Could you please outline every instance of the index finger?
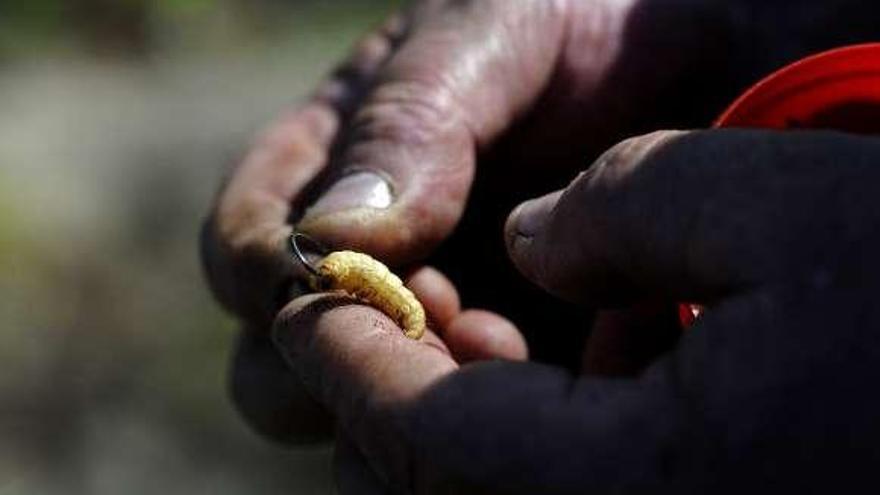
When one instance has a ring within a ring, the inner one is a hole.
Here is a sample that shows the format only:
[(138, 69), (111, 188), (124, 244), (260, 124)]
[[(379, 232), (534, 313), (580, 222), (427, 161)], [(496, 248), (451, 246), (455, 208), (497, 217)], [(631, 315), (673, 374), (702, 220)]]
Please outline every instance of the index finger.
[(405, 339), (391, 321), (376, 311), (333, 296), (309, 296), (293, 302), (280, 317), (275, 328), (276, 344), (316, 397), (337, 415), (343, 433), (353, 440), (373, 469), (396, 491), (410, 493), (496, 493), (581, 493), (586, 489), (608, 490), (612, 487), (662, 486), (663, 459), (671, 445), (676, 445), (684, 418), (666, 367), (641, 381), (585, 378), (578, 379), (561, 370), (533, 364), (494, 363), (458, 368), (432, 335), (423, 343)]
[(302, 275), (286, 254), (286, 241), (292, 229), (290, 220), (307, 187), (326, 167), (332, 143), (336, 140), (342, 120), (349, 114), (378, 69), (386, 60), (407, 27), (401, 17), (393, 17), (385, 26), (361, 41), (350, 58), (327, 79), (308, 102), (284, 116), (255, 142), (250, 152), (234, 171), (217, 198), (214, 209), (204, 225), (202, 236), (202, 256), (208, 278), (217, 297), (228, 309), (259, 326), (268, 327), (277, 311), (288, 301), (289, 284), (294, 275)]
[(385, 314), (373, 308), (357, 304), (356, 300), (336, 294), (316, 294), (299, 298), (290, 303), (279, 315), (273, 331), (275, 341), (291, 368), (297, 372), (312, 395), (335, 415), (345, 435), (358, 445), (375, 470), (398, 489), (403, 489), (399, 483), (407, 478), (408, 445), (400, 442), (401, 410), (416, 401), (422, 392), (458, 367), (441, 340), (429, 330), (419, 341), (406, 338), (400, 328)]

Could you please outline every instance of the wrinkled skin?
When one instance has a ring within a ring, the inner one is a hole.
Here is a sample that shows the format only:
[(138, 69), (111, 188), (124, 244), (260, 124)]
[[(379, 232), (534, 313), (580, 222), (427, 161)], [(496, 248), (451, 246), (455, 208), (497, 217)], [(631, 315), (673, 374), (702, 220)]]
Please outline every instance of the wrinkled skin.
[[(590, 165), (591, 158), (623, 138), (657, 128), (706, 126), (741, 89), (776, 67), (820, 49), (871, 39), (879, 34), (871, 1), (788, 2), (667, 0), (422, 1), (363, 40), (349, 60), (305, 102), (267, 130), (228, 180), (204, 229), (203, 250), (209, 280), (221, 303), (247, 322), (232, 369), (232, 395), (243, 414), (260, 432), (289, 443), (317, 441), (337, 432), (339, 488), (343, 492), (487, 493), (738, 492), (754, 486), (818, 490), (868, 483), (877, 459), (879, 405), (870, 391), (878, 376), (878, 312), (870, 299), (878, 284), (878, 212), (874, 204), (880, 149), (874, 139), (831, 133), (714, 131), (648, 134), (613, 147)], [(299, 296), (295, 279), (303, 273), (286, 252), (285, 241), (294, 224), (329, 245), (365, 251), (411, 274), (408, 284), (425, 304), (436, 331), (413, 343), (383, 314), (335, 294)], [(706, 316), (680, 340), (675, 320), (676, 299), (708, 304)], [(565, 186), (569, 187), (509, 211), (523, 200)], [(461, 311), (462, 304), (492, 311)]]

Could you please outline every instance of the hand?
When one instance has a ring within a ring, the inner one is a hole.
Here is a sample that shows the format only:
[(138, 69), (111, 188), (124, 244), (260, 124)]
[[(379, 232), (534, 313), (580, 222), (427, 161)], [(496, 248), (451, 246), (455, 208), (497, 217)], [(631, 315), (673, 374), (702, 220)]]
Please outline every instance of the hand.
[(876, 205), (880, 140), (818, 132), (707, 131), (690, 133), (664, 132), (629, 140), (613, 148), (564, 190), (521, 205), (508, 220), (507, 241), (511, 257), (525, 275), (549, 291), (572, 301), (614, 307), (651, 297), (698, 301), (710, 308), (673, 351), (657, 360), (647, 372), (634, 380), (579, 376), (538, 364), (494, 362), (460, 368), (437, 341), (411, 342), (380, 312), (332, 296), (312, 295), (291, 303), (276, 322), (276, 341), (310, 391), (332, 410), (356, 449), (342, 457), (342, 487), (365, 493), (350, 475), (369, 476), (350, 456), (362, 453), (379, 476), (368, 481), (373, 488), (416, 493), (742, 493), (744, 489), (772, 485), (775, 490), (820, 492), (841, 486), (876, 487), (880, 402), (873, 399), (880, 372), (880, 314), (875, 300), (880, 284), (880, 211)]
[[(622, 87), (609, 76), (617, 42), (630, 6), (626, 3), (510, 2), (454, 2), (422, 2), (406, 16), (395, 18), (360, 44), (351, 58), (320, 87), (311, 101), (283, 118), (261, 137), (225, 186), (204, 229), (202, 247), (208, 278), (222, 303), (248, 323), (249, 331), (242, 339), (233, 370), (233, 394), (243, 413), (259, 430), (282, 439), (303, 441), (327, 433), (309, 419), (323, 416), (298, 387), (298, 381), (284, 375), (284, 365), (262, 338), (280, 307), (289, 300), (298, 267), (291, 262), (285, 243), (294, 223), (330, 245), (342, 245), (369, 251), (387, 262), (406, 264), (427, 254), (448, 235), (464, 211), (477, 152), (506, 147), (496, 142), (514, 134), (510, 128), (534, 107), (536, 117), (521, 129), (540, 129), (553, 122), (553, 132), (526, 132), (545, 141), (531, 157), (555, 160), (578, 154), (585, 134), (598, 143), (616, 138), (631, 123), (633, 111), (612, 111), (596, 102), (628, 102), (612, 94)], [(568, 174), (565, 166), (536, 175), (517, 165), (516, 181), (507, 170), (504, 181), (483, 181), (497, 190), (480, 192), (474, 197), (500, 199), (495, 205), (471, 201), (472, 210), (485, 212), (462, 226), (464, 242), (449, 243), (445, 258), (456, 258), (460, 274), (474, 272), (494, 284), (508, 268), (468, 233), (476, 231), (484, 239), (488, 224), (494, 223), (500, 245), (503, 217), (516, 200), (546, 188)], [(342, 194), (328, 194), (309, 209), (316, 191), (339, 177)], [(627, 75), (629, 93), (649, 96), (639, 71)], [(456, 309), (458, 295), (448, 290), (445, 305)], [(494, 356), (493, 351), (475, 346), (473, 356)], [(465, 287), (486, 287), (480, 279), (466, 281)], [(623, 123), (613, 126), (606, 115), (619, 115)], [(357, 203), (367, 198), (371, 208), (357, 208)], [(473, 256), (458, 256), (456, 249), (467, 249)], [(512, 303), (524, 296), (513, 293)], [(349, 173), (357, 169), (376, 173)]]
[[(808, 26), (802, 17), (790, 16), (791, 24), (781, 27), (776, 17), (746, 1), (727, 4), (673, 0), (567, 2), (485, 0), (465, 2), (424, 1), (405, 17), (395, 18), (361, 43), (349, 61), (318, 89), (313, 99), (287, 116), (261, 138), (227, 184), (205, 229), (203, 246), (208, 275), (220, 301), (245, 320), (254, 333), (245, 336), (233, 372), (233, 393), (245, 414), (262, 431), (291, 440), (310, 439), (328, 431), (303, 418), (323, 417), (321, 408), (310, 402), (267, 343), (259, 339), (290, 295), (297, 268), (289, 259), (284, 241), (295, 223), (329, 244), (362, 249), (398, 266), (418, 263), (447, 237), (437, 263), (451, 272), (469, 304), (491, 306), (510, 315), (528, 331), (550, 316), (558, 326), (586, 319), (582, 313), (556, 305), (516, 281), (490, 239), (513, 203), (561, 182), (586, 156), (633, 132), (658, 126), (706, 123), (740, 89), (766, 71), (809, 51), (864, 36), (847, 19), (858, 18), (860, 3), (852, 0), (835, 4), (839, 25)], [(508, 324), (495, 315), (498, 325), (458, 326), (474, 357), (496, 356), (479, 342), (502, 341), (501, 347), (519, 345)], [(576, 361), (583, 332), (573, 331), (550, 339), (531, 333), (532, 351), (539, 358)], [(799, 39), (756, 47), (751, 41), (783, 28), (802, 33)], [(440, 288), (444, 307), (457, 307), (458, 295)], [(740, 26), (744, 10), (758, 21)], [(830, 8), (815, 0), (815, 11)], [(508, 291), (496, 290), (500, 280)], [(498, 335), (485, 330), (503, 328)], [(449, 237), (456, 224), (460, 233)]]

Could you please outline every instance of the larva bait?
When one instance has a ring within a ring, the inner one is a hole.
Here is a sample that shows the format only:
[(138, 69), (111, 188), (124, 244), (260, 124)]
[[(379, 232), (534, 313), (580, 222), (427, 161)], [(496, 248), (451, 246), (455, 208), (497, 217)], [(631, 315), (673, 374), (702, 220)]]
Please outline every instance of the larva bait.
[(421, 338), (426, 328), (426, 315), (422, 305), (411, 291), (404, 286), (403, 282), (382, 263), (366, 254), (352, 251), (338, 251), (327, 254), (315, 267), (304, 257), (297, 243), (298, 239), (309, 239), (303, 235), (298, 233), (291, 236), (291, 244), (297, 257), (312, 274), (310, 282), (314, 290), (341, 290), (377, 308), (393, 319), (404, 331), (406, 337), (417, 340)]

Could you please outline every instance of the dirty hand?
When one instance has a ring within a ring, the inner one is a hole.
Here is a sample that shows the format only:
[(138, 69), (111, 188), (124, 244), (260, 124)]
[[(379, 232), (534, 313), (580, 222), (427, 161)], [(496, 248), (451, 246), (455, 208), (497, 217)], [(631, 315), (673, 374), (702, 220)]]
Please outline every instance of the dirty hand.
[[(880, 408), (875, 392), (880, 375), (880, 311), (875, 301), (880, 285), (880, 210), (877, 206), (880, 140), (833, 133), (805, 132), (703, 131), (658, 133), (629, 140), (613, 148), (563, 190), (523, 204), (509, 217), (506, 237), (511, 258), (523, 274), (548, 291), (569, 301), (613, 307), (656, 297), (700, 302), (709, 308), (672, 351), (658, 358), (642, 376), (630, 379), (579, 376), (545, 365), (497, 361), (461, 367), (436, 338), (413, 343), (381, 312), (329, 295), (306, 296), (288, 305), (276, 322), (275, 337), (280, 349), (311, 392), (334, 413), (346, 440), (338, 450), (341, 493), (739, 493), (766, 485), (784, 493), (829, 491), (844, 486), (876, 491)], [(542, 328), (553, 334), (572, 329)]]
[[(593, 153), (641, 129), (706, 123), (738, 90), (772, 68), (807, 52), (859, 38), (858, 29), (871, 30), (874, 23), (845, 23), (860, 1), (832, 2), (842, 31), (827, 23), (808, 24), (823, 1), (799, 2), (789, 8), (812, 16), (784, 16), (786, 7), (761, 7), (762, 2), (708, 2), (692, 0), (594, 1), (426, 1), (418, 3), (406, 16), (395, 18), (361, 43), (353, 55), (303, 106), (287, 115), (261, 137), (224, 187), (204, 230), (203, 252), (211, 285), (221, 301), (247, 323), (231, 373), (233, 394), (243, 413), (260, 431), (287, 441), (323, 439), (331, 430), (329, 419), (286, 366), (266, 336), (277, 311), (289, 300), (296, 271), (284, 242), (296, 222), (327, 244), (362, 250), (397, 266), (418, 263), (452, 232), (464, 213), (466, 227), (448, 239), (447, 259), (459, 264), (458, 272), (479, 275), (462, 287), (498, 294), (493, 302), (537, 316), (519, 322), (533, 323), (552, 314), (560, 325), (566, 322), (561, 310), (543, 311), (534, 292), (521, 292), (494, 245), (481, 240), (500, 238), (503, 217), (517, 201), (559, 185)], [(416, 272), (412, 282), (443, 328), (445, 341), (459, 360), (496, 357), (523, 358), (525, 353), (521, 338), (503, 318), (487, 313), (459, 313), (457, 293), (439, 273), (429, 269)], [(789, 36), (778, 50), (771, 35), (781, 29), (779, 17), (804, 20), (787, 27), (808, 41)], [(580, 339), (581, 330), (543, 340), (576, 350), (563, 339)]]

